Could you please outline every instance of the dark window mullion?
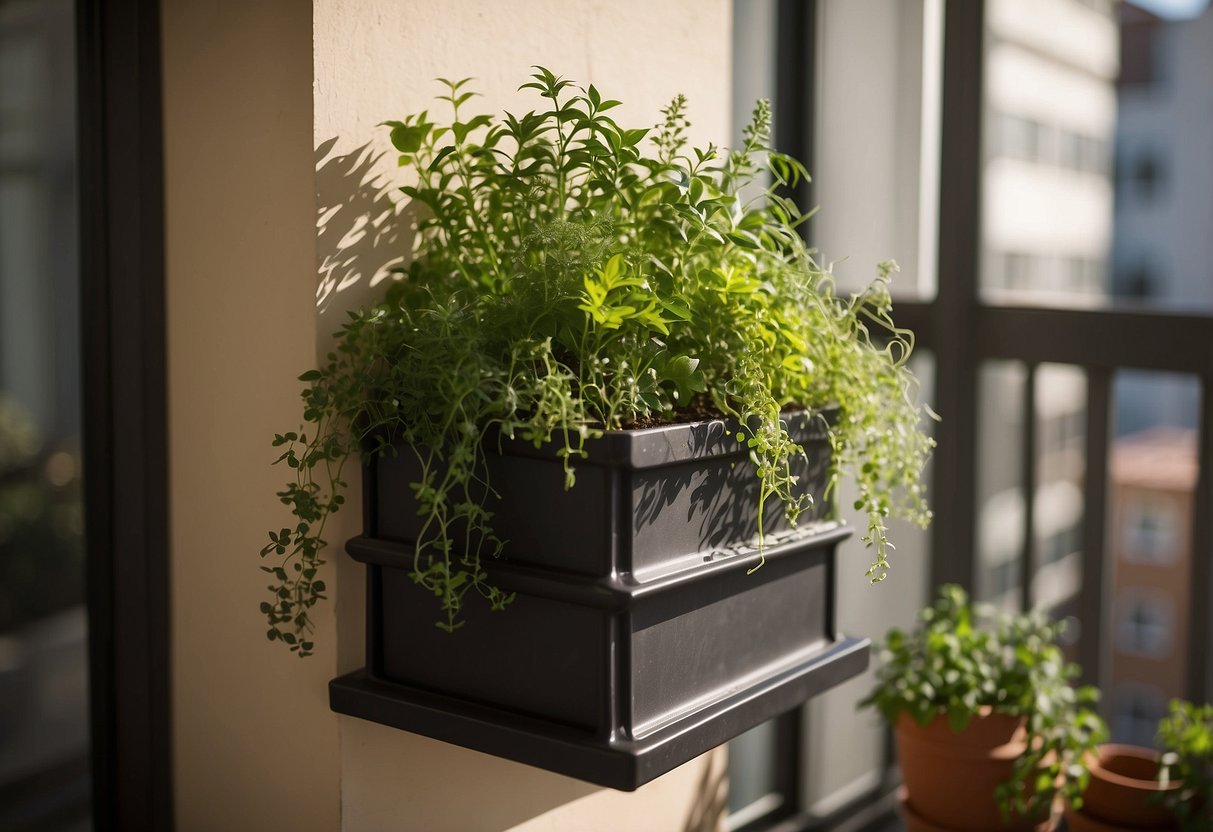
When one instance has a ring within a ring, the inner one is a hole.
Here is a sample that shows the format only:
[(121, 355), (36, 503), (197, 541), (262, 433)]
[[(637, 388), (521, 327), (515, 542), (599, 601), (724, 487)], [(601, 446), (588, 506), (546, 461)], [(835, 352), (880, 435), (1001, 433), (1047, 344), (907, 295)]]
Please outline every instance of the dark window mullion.
[(802, 792), (804, 769), (802, 756), (805, 743), (803, 708), (797, 708), (777, 718), (775, 784), (776, 792), (782, 796), (783, 803), (776, 813), (776, 817), (787, 817), (798, 812), (801, 807), (800, 796)]
[[(1201, 400), (1197, 481), (1193, 499), (1193, 518), (1189, 592), (1188, 697), (1197, 702), (1205, 702), (1213, 698), (1213, 683), (1211, 679), (1210, 634), (1213, 623), (1210, 600), (1213, 595), (1213, 376), (1209, 373), (1201, 376)], [(1206, 354), (1213, 358), (1213, 350), (1206, 349)], [(1213, 343), (1213, 339), (1202, 343)]]
[(1082, 552), (1082, 578), (1079, 601), (1079, 618), (1081, 629), (1078, 658), (1083, 670), (1082, 682), (1089, 684), (1099, 684), (1103, 677), (1105, 668), (1104, 643), (1105, 549), (1111, 390), (1111, 371), (1104, 368), (1087, 368), (1087, 411), (1086, 415)]
[(976, 339), (977, 285), (981, 190), (981, 120), (984, 71), (984, 2), (946, 3), (944, 15), (941, 158), (939, 198), (938, 295), (925, 317), (936, 358), (936, 406), (947, 420), (947, 431), (940, 431), (934, 461), (934, 498), (936, 518), (931, 534), (930, 585), (953, 581), (973, 590), (975, 574), (976, 417), (977, 357), (971, 346)]
[(151, 0), (77, 0), (81, 253), (83, 440), (93, 764), (93, 825), (96, 830), (169, 829), (173, 827), (169, 616), (163, 175), (159, 2)]
[(1037, 485), (1037, 444), (1036, 437), (1037, 405), (1036, 386), (1038, 365), (1028, 364), (1022, 399), (1021, 454), (1020, 474), (1023, 506), (1022, 517), (1022, 537), (1020, 569), (1020, 590), (1019, 607), (1022, 612), (1033, 608), (1032, 586), (1037, 562), (1035, 540), (1035, 500)]
[[(803, 161), (813, 171), (814, 156), (815, 68), (812, 62), (816, 52), (816, 0), (779, 0), (776, 10), (776, 31), (774, 35), (777, 59), (775, 101), (775, 146), (783, 152)], [(802, 179), (791, 195), (800, 209), (807, 212), (814, 206), (812, 180)], [(809, 236), (811, 220), (801, 226), (801, 234)]]

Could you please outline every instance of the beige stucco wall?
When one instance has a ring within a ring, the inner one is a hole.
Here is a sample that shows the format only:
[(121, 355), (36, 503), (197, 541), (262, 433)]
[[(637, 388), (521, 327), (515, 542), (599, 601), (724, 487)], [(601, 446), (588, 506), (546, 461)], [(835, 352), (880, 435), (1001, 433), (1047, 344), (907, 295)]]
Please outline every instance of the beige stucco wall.
[[(298, 374), (313, 364), (341, 308), (364, 302), (376, 271), (400, 250), (364, 181), (394, 168), (356, 151), (375, 137), (375, 123), (428, 105), (434, 76), (475, 76), (487, 107), (520, 106), (515, 90), (531, 64), (541, 63), (626, 101), (619, 120), (647, 125), (675, 92), (689, 95), (697, 139), (728, 139), (730, 10), (729, 0), (528, 0), (521, 2), (394, 0), (165, 0), (162, 10), (166, 175), (174, 748), (177, 823), (181, 830), (299, 829), (304, 830), (675, 830), (691, 828), (697, 813), (721, 800), (722, 755), (700, 759), (631, 795), (614, 792), (361, 721), (336, 717), (327, 708), (326, 682), (339, 671), (361, 665), (361, 569), (332, 552), (330, 605), (318, 615), (317, 655), (302, 662), (265, 640), (257, 606), (265, 594), (255, 555), (267, 529), (288, 517), (274, 496), (285, 476), (271, 466), (270, 436), (298, 425)], [(337, 542), (357, 531), (357, 500), (326, 537)], [(317, 313), (318, 264), (332, 281)], [(333, 259), (353, 246), (357, 260)], [(324, 223), (317, 241), (317, 209)]]
[(337, 719), (327, 711), (326, 684), (335, 671), (332, 613), (321, 614), (320, 655), (302, 662), (266, 640), (258, 606), (266, 594), (256, 555), (269, 525), (287, 519), (274, 494), (287, 478), (271, 466), (269, 437), (299, 424), (297, 375), (313, 362), (316, 328), (313, 298), (315, 252), (311, 72), (311, 7), (291, 0), (165, 0), (162, 11), (166, 175), (167, 315), (169, 390), (173, 693), (176, 809), (180, 831), (338, 829), (340, 769)]

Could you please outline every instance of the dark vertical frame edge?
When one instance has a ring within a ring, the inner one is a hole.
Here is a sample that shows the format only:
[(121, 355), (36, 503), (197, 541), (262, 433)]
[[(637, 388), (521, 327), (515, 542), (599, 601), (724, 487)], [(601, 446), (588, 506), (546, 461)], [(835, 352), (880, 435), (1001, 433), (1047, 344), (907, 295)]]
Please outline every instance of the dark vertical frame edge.
[[(1201, 395), (1199, 423), (1197, 480), (1193, 497), (1193, 507), (1189, 612), (1189, 627), (1187, 697), (1197, 703), (1213, 700), (1213, 661), (1210, 657), (1210, 635), (1213, 631), (1213, 614), (1209, 601), (1213, 594), (1213, 354), (1206, 353), (1211, 365), (1200, 377)], [(1205, 339), (1206, 351), (1210, 341)]]
[(1035, 510), (1038, 474), (1037, 457), (1037, 407), (1038, 363), (1028, 363), (1024, 380), (1021, 411), (1020, 486), (1023, 496), (1023, 511), (1021, 528), (1022, 540), (1020, 555), (1020, 588), (1019, 609), (1025, 612), (1032, 609), (1036, 600), (1033, 594), (1033, 581), (1038, 560)]
[(1110, 452), (1112, 372), (1107, 368), (1096, 367), (1088, 369), (1087, 377), (1088, 391), (1084, 483), (1084, 514), (1082, 534), (1082, 564), (1083, 590), (1080, 594), (1078, 617), (1081, 624), (1078, 660), (1083, 670), (1082, 683), (1103, 686), (1109, 664), (1105, 655), (1105, 624), (1107, 620), (1104, 603), (1107, 593), (1105, 558), (1108, 490), (1108, 456)]
[[(813, 122), (816, 103), (816, 36), (817, 0), (778, 0), (774, 38), (776, 49), (774, 147), (802, 161), (812, 174), (815, 166)], [(800, 209), (807, 212), (814, 208), (812, 181), (801, 180), (792, 195)], [(802, 234), (808, 237), (810, 221), (801, 226)]]
[(170, 681), (164, 239), (164, 195), (159, 8), (157, 0), (76, 0), (77, 28), (80, 181), (83, 436), (90, 655), (89, 660), (92, 735), (93, 823), (96, 830), (165, 830), (173, 828)]
[(974, 590), (975, 497), (974, 493), (977, 409), (975, 391), (978, 373), (974, 351), (965, 347), (975, 341), (981, 189), (981, 124), (984, 58), (984, 2), (949, 3), (944, 8), (943, 71), (937, 297), (928, 314), (936, 360), (936, 409), (948, 419), (949, 433), (940, 436), (934, 459), (934, 501), (937, 513), (931, 534), (930, 586), (953, 582)]

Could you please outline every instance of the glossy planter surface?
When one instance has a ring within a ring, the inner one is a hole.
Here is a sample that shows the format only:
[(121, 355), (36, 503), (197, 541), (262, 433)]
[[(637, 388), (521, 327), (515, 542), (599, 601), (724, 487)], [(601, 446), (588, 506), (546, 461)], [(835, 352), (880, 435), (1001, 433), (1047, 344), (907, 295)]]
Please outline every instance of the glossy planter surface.
[[(862, 671), (868, 664), (868, 642), (839, 636), (834, 630), (832, 594), (835, 548), (849, 531), (812, 518), (789, 530), (779, 505), (768, 506), (765, 566), (747, 575), (761, 558), (752, 539), (757, 529), (755, 475), (743, 449), (719, 421), (607, 434), (577, 466), (577, 485), (565, 492), (562, 466), (549, 449), (505, 442), (491, 460), (490, 478), (501, 499), (491, 505), (496, 531), (509, 541), (503, 557), (486, 565), (494, 582), (517, 597), (505, 611), (491, 612), (482, 604), (468, 603), (465, 626), (451, 634), (438, 630), (435, 598), (410, 580), (417, 512), (408, 485), (419, 472), (411, 450), (371, 464), (367, 474), (365, 534), (346, 545), (350, 555), (368, 565), (367, 668), (330, 684), (333, 709), (615, 788), (632, 789)], [(806, 422), (795, 426), (811, 460), (801, 472), (807, 487), (821, 493), (828, 442)]]

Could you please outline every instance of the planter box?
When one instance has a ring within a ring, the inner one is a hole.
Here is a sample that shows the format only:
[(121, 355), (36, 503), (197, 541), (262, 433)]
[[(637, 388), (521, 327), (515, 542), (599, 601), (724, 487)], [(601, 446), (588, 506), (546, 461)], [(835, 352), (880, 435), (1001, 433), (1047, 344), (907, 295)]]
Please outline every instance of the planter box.
[[(551, 449), (506, 441), (490, 461), (490, 480), (502, 498), (492, 503), (495, 530), (509, 542), (504, 556), (486, 565), (495, 583), (518, 596), (504, 612), (492, 612), (469, 595), (464, 627), (450, 635), (433, 626), (440, 613), (433, 596), (408, 578), (418, 520), (408, 484), (418, 476), (412, 451), (372, 462), (367, 471), (365, 534), (347, 543), (349, 554), (368, 565), (367, 668), (330, 683), (332, 709), (612, 787), (630, 790), (862, 671), (868, 664), (868, 641), (838, 637), (833, 626), (834, 549), (850, 532), (807, 513), (796, 530), (789, 529), (779, 503), (767, 505), (765, 566), (746, 574), (761, 559), (754, 543), (758, 483), (746, 452), (719, 421), (612, 433), (590, 444), (588, 459), (577, 461), (577, 486), (565, 492), (563, 468)], [(820, 495), (828, 459), (828, 441), (801, 417), (793, 432), (809, 454), (800, 481)]]

